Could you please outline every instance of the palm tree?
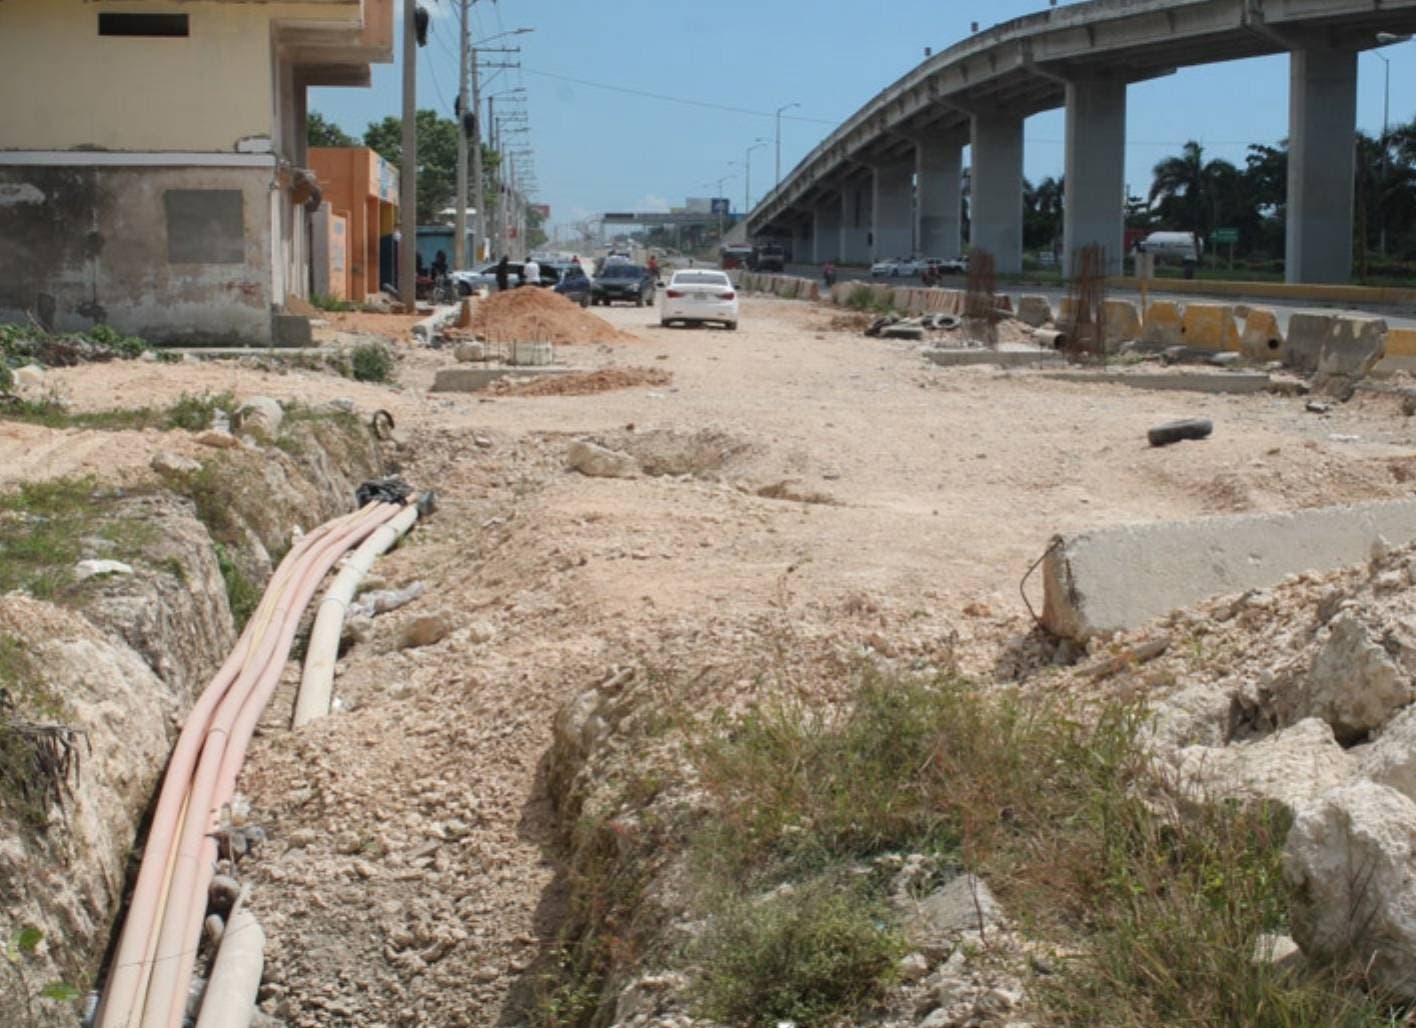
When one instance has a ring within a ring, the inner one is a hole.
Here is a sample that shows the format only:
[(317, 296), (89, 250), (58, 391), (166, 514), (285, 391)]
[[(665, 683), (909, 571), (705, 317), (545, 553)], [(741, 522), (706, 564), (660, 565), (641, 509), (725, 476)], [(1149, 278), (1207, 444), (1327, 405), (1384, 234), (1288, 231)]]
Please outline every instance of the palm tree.
[(1218, 159), (1205, 162), (1202, 147), (1196, 140), (1185, 144), (1181, 155), (1164, 159), (1155, 166), (1149, 200), (1153, 207), (1159, 202), (1162, 213), (1182, 221), (1182, 227), (1193, 231), (1204, 239), (1216, 224), (1220, 204), (1232, 201), (1239, 173), (1232, 163)]

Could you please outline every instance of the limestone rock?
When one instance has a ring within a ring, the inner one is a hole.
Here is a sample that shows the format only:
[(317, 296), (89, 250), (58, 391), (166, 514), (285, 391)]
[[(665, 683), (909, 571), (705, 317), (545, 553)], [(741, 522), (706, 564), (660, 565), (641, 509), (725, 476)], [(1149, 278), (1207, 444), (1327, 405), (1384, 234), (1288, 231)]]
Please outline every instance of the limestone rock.
[(195, 438), (198, 443), (215, 448), (224, 449), (232, 449), (240, 447), (240, 441), (230, 432), (222, 429), (212, 428), (199, 433)]
[(1040, 327), (1053, 319), (1050, 303), (1046, 297), (1035, 295), (1025, 295), (1020, 297), (1017, 315), (1018, 319), (1031, 327)]
[(1389, 722), (1370, 746), (1364, 748), (1360, 758), (1360, 776), (1388, 786), (1416, 802), (1416, 705), (1404, 710)]
[(200, 462), (186, 456), (168, 451), (161, 451), (152, 458), (150, 465), (155, 472), (166, 475), (182, 475), (198, 471), (202, 466)]
[(1233, 700), (1228, 691), (1207, 683), (1201, 683), (1189, 686), (1167, 697), (1155, 706), (1150, 727), (1150, 735), (1160, 745), (1176, 748), (1191, 746), (1220, 746), (1224, 744)]
[(454, 356), (457, 362), (462, 363), (479, 362), (486, 359), (486, 349), (483, 343), (474, 341), (458, 343), (454, 349)]
[(1190, 746), (1177, 752), (1176, 765), (1184, 785), (1206, 795), (1242, 799), (1271, 800), (1291, 808), (1353, 780), (1358, 761), (1336, 742), (1331, 726), (1320, 718), (1309, 718), (1259, 741), (1222, 747)]
[(43, 386), (45, 377), (43, 368), (34, 364), (29, 364), (12, 371), (15, 388), (38, 388)]
[(75, 575), (78, 580), (82, 581), (93, 577), (105, 575), (133, 575), (133, 566), (119, 561), (106, 559), (90, 559), (79, 561), (75, 567)]
[(1403, 999), (1416, 998), (1416, 803), (1385, 785), (1364, 781), (1332, 791), (1299, 811), (1284, 848), (1284, 875), (1294, 890), (1290, 911), (1292, 935), (1307, 957), (1320, 960), (1352, 958), (1368, 967), (1375, 982)]
[(985, 882), (970, 873), (957, 877), (919, 901), (911, 904), (912, 908), (905, 911), (904, 923), (906, 936), (910, 943), (927, 954), (942, 954), (952, 948), (954, 937), (965, 932), (984, 932), (1003, 923), (1003, 913)]
[(267, 396), (258, 396), (247, 399), (235, 412), (234, 424), (237, 432), (251, 435), (262, 441), (269, 442), (275, 439), (279, 434), (284, 415), (283, 409), (277, 401)]
[(1305, 680), (1298, 682), (1292, 696), (1278, 698), (1281, 705), (1290, 707), (1283, 720), (1317, 716), (1330, 723), (1339, 742), (1351, 745), (1390, 719), (1396, 712), (1416, 699), (1416, 691), (1409, 676), (1394, 662), (1383, 647), (1371, 638), (1365, 625), (1350, 611), (1340, 611), (1322, 631), (1326, 636)]
[(446, 619), (440, 616), (432, 615), (417, 618), (404, 627), (399, 638), (398, 649), (416, 648), (435, 644), (447, 636), (452, 629)]
[(638, 464), (632, 456), (581, 440), (572, 444), (567, 454), (567, 463), (569, 468), (591, 477), (636, 478), (639, 472)]

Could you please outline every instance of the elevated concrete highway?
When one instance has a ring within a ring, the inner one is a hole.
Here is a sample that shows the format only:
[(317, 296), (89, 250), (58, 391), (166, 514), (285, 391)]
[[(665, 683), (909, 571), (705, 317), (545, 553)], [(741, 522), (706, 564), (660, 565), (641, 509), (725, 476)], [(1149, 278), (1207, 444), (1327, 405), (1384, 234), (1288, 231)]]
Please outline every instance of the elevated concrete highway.
[(1358, 52), (1381, 45), (1380, 35), (1416, 33), (1416, 0), (1089, 0), (1001, 23), (929, 58), (871, 100), (819, 145), (749, 214), (749, 233), (790, 237), (799, 256), (857, 262), (913, 252), (949, 258), (961, 252), (962, 148), (971, 145), (971, 245), (994, 253), (1000, 272), (1018, 272), (1022, 265), (1024, 118), (1041, 111), (1066, 107), (1064, 252), (1095, 242), (1105, 246), (1113, 270), (1120, 270), (1124, 236), (1126, 105), (1128, 84), (1170, 74), (1182, 67), (1288, 52), (1291, 61), (1287, 274), (1292, 283), (1347, 282), (1351, 271)]

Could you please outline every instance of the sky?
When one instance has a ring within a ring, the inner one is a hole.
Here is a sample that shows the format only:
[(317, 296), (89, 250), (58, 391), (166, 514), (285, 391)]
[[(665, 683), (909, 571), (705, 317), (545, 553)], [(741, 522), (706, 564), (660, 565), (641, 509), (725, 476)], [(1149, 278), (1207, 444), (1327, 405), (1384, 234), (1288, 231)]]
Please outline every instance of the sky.
[[(722, 0), (709, 4), (676, 0), (477, 0), (472, 9), (474, 40), (525, 27), (534, 32), (488, 41), (488, 47), (520, 47), (520, 54), (486, 54), (486, 61), (520, 62), (521, 68), (484, 71), (483, 95), (524, 87), (529, 133), (519, 136), (534, 152), (539, 202), (551, 205), (553, 225), (567, 225), (604, 211), (665, 210), (690, 196), (713, 196), (720, 178), (735, 211), (742, 208), (747, 185), (754, 202), (774, 184), (776, 107), (800, 103), (781, 118), (781, 167), (784, 175), (835, 127), (923, 59), (925, 47), (941, 50), (969, 36), (973, 21), (983, 27), (1046, 8), (1046, 0), (899, 0), (878, 4), (785, 0)], [(1242, 163), (1248, 143), (1274, 143), (1288, 135), (1288, 58), (1279, 56), (1193, 68), (1129, 87), (1127, 179), (1133, 194), (1147, 191), (1153, 165), (1194, 139), (1211, 155)], [(451, 116), (458, 84), (456, 0), (421, 0), (433, 14), (431, 39), (419, 53), (418, 104)], [(309, 105), (358, 137), (368, 122), (401, 112), (401, 70), (394, 64), (374, 66), (372, 88), (312, 89)], [(1060, 109), (1027, 120), (1025, 172), (1031, 181), (1062, 173), (1064, 120)], [(1402, 122), (1416, 115), (1416, 41), (1389, 46), (1391, 121)], [(1382, 126), (1385, 66), (1369, 52), (1359, 57), (1359, 127), (1376, 135)], [(498, 99), (499, 114), (516, 101)]]

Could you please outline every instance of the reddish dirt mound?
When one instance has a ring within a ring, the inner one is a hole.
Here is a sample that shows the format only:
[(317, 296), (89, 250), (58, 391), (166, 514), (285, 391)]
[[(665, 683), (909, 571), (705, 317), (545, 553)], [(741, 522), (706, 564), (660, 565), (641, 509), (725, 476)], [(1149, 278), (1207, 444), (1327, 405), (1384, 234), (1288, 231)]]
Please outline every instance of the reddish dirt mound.
[(601, 318), (579, 307), (576, 303), (546, 289), (523, 288), (496, 293), (474, 305), (470, 327), (464, 330), (492, 342), (531, 341), (548, 341), (559, 344), (615, 342), (635, 338), (620, 331)]
[(612, 368), (591, 372), (551, 376), (518, 383), (510, 379), (503, 379), (494, 390), (503, 395), (517, 396), (586, 395), (641, 386), (667, 386), (672, 380), (671, 373), (658, 369), (642, 368)]

